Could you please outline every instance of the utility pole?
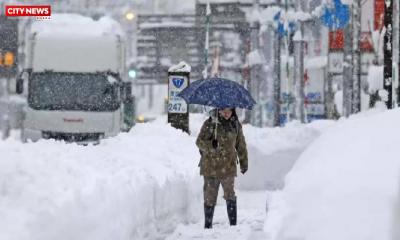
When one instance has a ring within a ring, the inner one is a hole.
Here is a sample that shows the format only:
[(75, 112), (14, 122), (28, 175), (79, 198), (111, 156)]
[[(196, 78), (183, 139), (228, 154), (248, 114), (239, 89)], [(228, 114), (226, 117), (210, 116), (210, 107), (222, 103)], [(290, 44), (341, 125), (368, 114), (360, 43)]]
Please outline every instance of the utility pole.
[(398, 22), (397, 29), (397, 37), (398, 43), (397, 47), (398, 55), (398, 79), (399, 85), (397, 89), (397, 102), (399, 107), (400, 105), (400, 2), (397, 1), (397, 6), (396, 10), (397, 16), (397, 24)]
[(361, 26), (361, 0), (353, 0), (353, 21), (353, 61), (353, 81), (352, 114), (357, 113), (361, 111), (361, 50), (360, 46)]
[(281, 106), (280, 102), (281, 102), (280, 98), (281, 92), (281, 58), (280, 54), (281, 50), (281, 37), (277, 31), (275, 31), (274, 36), (274, 73), (275, 71), (274, 78), (274, 82), (273, 86), (274, 90), (274, 126), (280, 126), (280, 114)]
[[(286, 62), (285, 66), (286, 74), (286, 91), (287, 97), (286, 101), (287, 101), (285, 105), (286, 105), (286, 123), (288, 123), (290, 122), (291, 106), (290, 107), (292, 95), (290, 79), (289, 72), (289, 63), (290, 55), (289, 50), (290, 40), (290, 36), (289, 29), (287, 29), (287, 33), (284, 40), (285, 40), (284, 45), (285, 43), (286, 57)], [(288, 23), (288, 0), (285, 0), (285, 21), (287, 25)]]
[(295, 92), (295, 118), (303, 123), (306, 123), (305, 105), (305, 94), (304, 90), (305, 86), (304, 79), (304, 54), (305, 42), (302, 35), (302, 25), (294, 37), (294, 70)]
[(352, 95), (353, 89), (353, 68), (352, 64), (353, 54), (352, 41), (353, 43), (352, 32), (352, 28), (353, 24), (351, 22), (344, 28), (344, 52), (343, 57), (344, 55), (343, 63), (344, 61), (343, 72), (343, 116), (348, 117), (350, 116), (352, 108), (353, 94)]
[(206, 17), (205, 28), (206, 26), (205, 35), (206, 33), (205, 40), (204, 57), (205, 63), (203, 64), (205, 64), (203, 72), (203, 78), (206, 79), (208, 78), (208, 63), (209, 45), (209, 35), (210, 29), (211, 13), (211, 9), (209, 1), (207, 1), (206, 10)]
[(259, 99), (260, 93), (260, 85), (262, 73), (263, 65), (265, 62), (263, 57), (260, 52), (260, 40), (259, 42), (260, 34), (260, 28), (259, 15), (260, 17), (259, 8), (259, 0), (253, 0), (253, 4), (252, 17), (250, 25), (251, 30), (250, 35), (250, 43), (251, 55), (253, 59), (249, 59), (250, 71), (250, 79), (249, 83), (250, 83), (249, 89), (252, 95), (258, 103), (255, 107), (251, 112), (251, 124), (258, 127), (261, 127), (262, 123), (261, 109), (261, 105), (259, 105), (260, 97)]
[[(394, 78), (394, 94), (393, 92), (394, 97), (393, 101), (394, 105), (394, 107), (399, 106), (399, 96), (400, 98), (399, 91), (398, 83), (399, 81), (399, 65), (400, 61), (399, 50), (399, 20), (400, 22), (399, 15), (399, 1), (394, 1), (393, 4), (393, 53), (393, 64), (397, 67), (397, 71), (396, 72), (394, 68), (393, 71), (395, 77)], [(396, 87), (397, 84), (397, 89)]]
[[(280, 35), (276, 29), (274, 32), (274, 71), (273, 86), (274, 92), (273, 96), (274, 100), (274, 125), (275, 127), (280, 126), (281, 103), (281, 98), (280, 100), (281, 92), (281, 41), (282, 39)], [(277, 3), (280, 7), (281, 3), (281, 0), (277, 0)]]
[(387, 92), (387, 99), (386, 104), (388, 109), (393, 109), (392, 87), (393, 89), (392, 72), (392, 62), (393, 44), (392, 40), (393, 32), (392, 22), (393, 18), (392, 19), (393, 13), (393, 0), (385, 0), (385, 9), (384, 24), (385, 28), (384, 45), (384, 82), (384, 88)]

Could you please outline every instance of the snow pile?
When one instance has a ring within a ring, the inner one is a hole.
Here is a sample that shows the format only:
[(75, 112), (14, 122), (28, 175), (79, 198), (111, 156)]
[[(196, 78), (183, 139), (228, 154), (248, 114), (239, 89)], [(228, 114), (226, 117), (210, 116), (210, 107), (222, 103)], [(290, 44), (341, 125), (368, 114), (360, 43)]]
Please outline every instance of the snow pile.
[(191, 66), (185, 62), (183, 61), (179, 62), (179, 63), (175, 65), (170, 67), (168, 71), (169, 72), (185, 72), (190, 73), (191, 71)]
[(334, 96), (334, 100), (336, 108), (336, 109), (340, 116), (343, 116), (344, 115), (343, 108), (343, 91), (341, 90), (339, 91), (337, 91)]
[(370, 67), (369, 65), (368, 76), (368, 81), (369, 87), (368, 91), (371, 93), (375, 93), (377, 91), (381, 89), (383, 89), (383, 82), (384, 72), (383, 65), (380, 66), (372, 65)]
[[(335, 105), (337, 112), (340, 116), (344, 116), (343, 101), (343, 90), (342, 90), (335, 92), (334, 99)], [(370, 109), (370, 95), (365, 93), (363, 90), (361, 93), (361, 111), (366, 111)], [(379, 101), (375, 103), (374, 108), (382, 109), (382, 103), (385, 107), (386, 106), (384, 102)]]
[(394, 236), (393, 230), (397, 229), (400, 223), (399, 206), (399, 183), (400, 163), (398, 155), (398, 137), (400, 133), (398, 122), (400, 115), (400, 109), (377, 114), (377, 110), (366, 112), (347, 120), (339, 121), (335, 127), (327, 131), (308, 148), (297, 161), (294, 167), (285, 180), (286, 186), (284, 190), (273, 195), (264, 229), (272, 240), (304, 239), (311, 240), (363, 240), (367, 239), (376, 240), (382, 240), (399, 239), (399, 236)]
[(154, 239), (156, 232), (172, 231), (177, 222), (193, 221), (190, 204), (200, 208), (201, 197), (202, 184), (198, 175), (198, 167), (199, 153), (194, 143), (196, 139), (170, 127), (163, 120), (154, 123), (138, 125), (129, 133), (103, 141), (99, 146), (78, 146), (74, 144), (66, 144), (49, 140), (36, 143), (23, 144), (15, 140), (0, 141), (0, 195), (0, 224), (2, 228), (0, 239), (14, 240), (81, 239), (127, 239), (143, 239), (151, 233), (149, 239)]

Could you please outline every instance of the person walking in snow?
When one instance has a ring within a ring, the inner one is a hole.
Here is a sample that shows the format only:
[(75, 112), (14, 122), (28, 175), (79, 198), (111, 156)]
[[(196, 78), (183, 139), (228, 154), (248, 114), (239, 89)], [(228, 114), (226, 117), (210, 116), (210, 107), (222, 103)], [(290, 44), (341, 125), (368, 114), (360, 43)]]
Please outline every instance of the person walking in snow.
[(200, 169), (200, 173), (204, 178), (204, 184), (203, 188), (204, 200), (205, 228), (212, 228), (213, 216), (218, 194), (219, 186), (221, 184), (224, 192), (224, 199), (226, 200), (228, 216), (230, 225), (236, 225), (237, 219), (237, 202), (234, 187), (234, 181), (237, 174), (237, 164), (240, 163), (240, 170), (243, 175), (248, 169), (248, 157), (246, 144), (241, 124), (238, 119), (235, 109), (227, 108), (218, 111), (218, 114), (212, 114), (210, 118), (204, 122), (196, 142), (201, 154), (201, 159), (199, 165)]

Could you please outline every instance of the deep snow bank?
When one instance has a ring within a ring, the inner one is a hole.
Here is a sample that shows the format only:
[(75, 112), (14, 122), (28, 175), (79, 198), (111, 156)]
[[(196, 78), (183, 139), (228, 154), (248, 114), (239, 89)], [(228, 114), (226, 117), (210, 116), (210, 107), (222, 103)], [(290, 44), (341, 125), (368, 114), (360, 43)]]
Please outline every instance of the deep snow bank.
[[(198, 162), (200, 157), (194, 141), (205, 118), (203, 115), (191, 115), (190, 121), (191, 136), (172, 128), (166, 124), (166, 118), (162, 117), (152, 123), (135, 125), (132, 131), (104, 141), (98, 146), (80, 146), (47, 140), (34, 143), (22, 144), (14, 137), (6, 141), (0, 141), (0, 227), (0, 239), (15, 240), (44, 240), (63, 239), (101, 240), (117, 239), (121, 240), (140, 239), (161, 239), (165, 233), (173, 230), (177, 223), (194, 222), (202, 215), (202, 180), (199, 175)], [(244, 126), (249, 152), (249, 172), (244, 176), (239, 173), (238, 182), (239, 188), (247, 190), (257, 188), (265, 189), (265, 184), (269, 182), (279, 183), (290, 168), (294, 157), (288, 162), (282, 161), (279, 154), (294, 149), (302, 149), (324, 129), (332, 123), (321, 121), (309, 125), (291, 124), (285, 128), (263, 129)]]
[(287, 240), (291, 239), (318, 240), (366, 240), (382, 240), (399, 239), (394, 230), (399, 227), (399, 181), (400, 165), (398, 147), (400, 132), (399, 122), (400, 116), (400, 108), (382, 113), (370, 112), (345, 120), (339, 121), (336, 126), (326, 132), (309, 147), (297, 161), (291, 172), (287, 176), (285, 181), (286, 185), (283, 191), (273, 194), (264, 230), (269, 234), (271, 240)]
[(335, 123), (332, 121), (316, 121), (309, 124), (301, 124), (298, 122), (293, 122), (282, 128), (258, 128), (250, 126), (244, 126), (244, 131), (247, 143), (249, 155), (249, 169), (245, 176), (239, 174), (238, 183), (238, 188), (245, 190), (272, 190), (281, 189), (284, 184), (284, 178), (300, 155), (305, 148), (324, 131)]
[(103, 141), (100, 145), (87, 147), (51, 141), (23, 144), (15, 140), (0, 141), (0, 227), (0, 239), (12, 240), (93, 239), (99, 240), (104, 239), (153, 239), (157, 237), (156, 233), (174, 229), (175, 223), (191, 219), (192, 202), (200, 202), (202, 188), (197, 171), (198, 152), (194, 144), (194, 138), (170, 127), (162, 120), (155, 123), (137, 125), (129, 134), (122, 134), (117, 137)]

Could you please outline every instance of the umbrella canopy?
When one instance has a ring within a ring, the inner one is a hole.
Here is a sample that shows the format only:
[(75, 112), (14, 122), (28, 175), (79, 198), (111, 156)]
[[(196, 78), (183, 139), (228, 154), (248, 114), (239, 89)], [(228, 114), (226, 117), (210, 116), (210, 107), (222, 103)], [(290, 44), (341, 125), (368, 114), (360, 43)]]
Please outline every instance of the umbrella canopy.
[(241, 85), (236, 82), (227, 79), (219, 78), (212, 78), (206, 79), (198, 80), (194, 82), (177, 95), (182, 98), (189, 104), (196, 104), (210, 106), (215, 107), (220, 109), (227, 108), (240, 108), (251, 109), (256, 103), (248, 91)]

